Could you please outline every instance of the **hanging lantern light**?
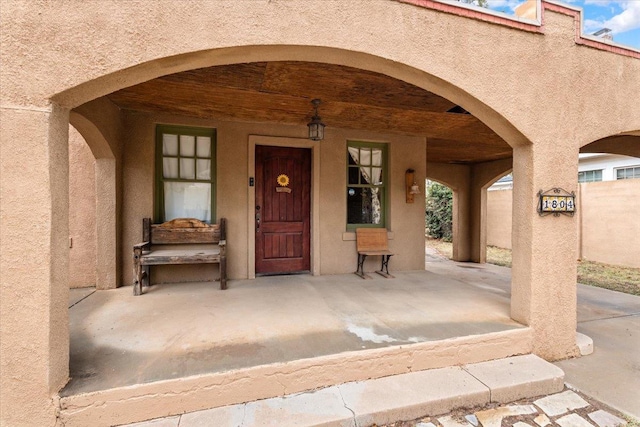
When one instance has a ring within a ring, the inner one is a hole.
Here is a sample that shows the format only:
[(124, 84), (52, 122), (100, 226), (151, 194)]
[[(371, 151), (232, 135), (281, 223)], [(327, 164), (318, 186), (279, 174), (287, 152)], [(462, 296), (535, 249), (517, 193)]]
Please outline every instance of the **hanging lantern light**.
[(325, 124), (321, 122), (321, 118), (318, 115), (318, 107), (322, 101), (319, 99), (313, 99), (311, 102), (315, 109), (314, 115), (309, 123), (307, 124), (309, 132), (309, 139), (315, 141), (319, 141), (323, 140), (324, 136), (324, 132)]

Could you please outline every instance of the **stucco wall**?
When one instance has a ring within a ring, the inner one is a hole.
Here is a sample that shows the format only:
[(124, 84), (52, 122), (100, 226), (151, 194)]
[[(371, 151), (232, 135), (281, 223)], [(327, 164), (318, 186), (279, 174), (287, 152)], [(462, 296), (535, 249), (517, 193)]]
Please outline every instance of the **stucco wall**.
[(512, 225), (512, 198), (513, 192), (510, 190), (502, 190), (498, 191), (487, 191), (487, 213), (486, 217), (487, 229), (487, 245), (511, 249)]
[(96, 227), (95, 220), (96, 216), (95, 171), (95, 159), (89, 147), (78, 131), (70, 126), (69, 133), (69, 235), (70, 239), (69, 264), (69, 287), (75, 288), (95, 286), (96, 276)]
[[(577, 199), (578, 256), (582, 259), (610, 264), (640, 268), (640, 248), (637, 244), (640, 233), (640, 180), (625, 180), (579, 184)], [(487, 200), (487, 245), (511, 249), (512, 197), (512, 190), (488, 191)]]
[[(249, 252), (253, 250), (248, 241), (247, 219), (249, 214), (248, 191), (248, 157), (249, 135), (259, 135), (294, 138), (305, 138), (307, 129), (302, 127), (259, 123), (223, 122), (131, 112), (125, 114), (124, 170), (123, 181), (123, 210), (122, 285), (132, 284), (132, 263), (129, 254), (133, 245), (141, 241), (142, 217), (153, 217), (155, 125), (159, 123), (211, 127), (217, 129), (217, 218), (224, 217), (228, 220), (227, 241), (229, 278), (234, 279), (247, 279), (249, 272)], [(327, 127), (324, 140), (320, 144), (319, 218), (313, 218), (319, 226), (320, 241), (312, 245), (312, 250), (320, 253), (319, 274), (336, 274), (353, 272), (356, 268), (355, 234), (346, 232), (346, 145), (348, 140), (389, 142), (390, 211), (388, 228), (391, 233), (390, 249), (395, 252), (391, 265), (394, 270), (424, 270), (423, 216), (424, 208), (424, 197), (417, 197), (414, 204), (405, 203), (405, 170), (412, 167), (416, 172), (416, 180), (422, 183), (425, 175), (426, 157), (425, 138), (377, 134), (366, 131), (344, 130)], [(210, 280), (217, 275), (217, 265), (156, 267), (152, 269), (152, 283)], [(376, 268), (379, 260), (371, 259), (365, 267), (370, 270)]]

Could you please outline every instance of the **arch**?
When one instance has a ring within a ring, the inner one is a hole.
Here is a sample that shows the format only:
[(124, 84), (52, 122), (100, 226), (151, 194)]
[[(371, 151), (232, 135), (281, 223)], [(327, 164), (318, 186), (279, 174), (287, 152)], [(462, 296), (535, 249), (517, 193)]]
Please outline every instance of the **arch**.
[(113, 289), (117, 287), (118, 268), (117, 255), (117, 246), (118, 242), (117, 235), (117, 170), (116, 159), (110, 145), (102, 132), (94, 123), (78, 112), (71, 111), (69, 115), (69, 124), (75, 128), (85, 140), (96, 160), (95, 165), (95, 230), (96, 240), (95, 263), (96, 267), (95, 278), (96, 289)]
[(75, 111), (71, 111), (69, 115), (69, 124), (73, 126), (82, 136), (85, 140), (91, 151), (96, 159), (114, 159), (115, 157), (112, 149), (110, 145), (101, 130), (90, 120), (81, 114)]
[(634, 131), (623, 134), (605, 137), (595, 141), (582, 145), (580, 149), (580, 153), (603, 153), (618, 154), (636, 157), (640, 157), (640, 131)]

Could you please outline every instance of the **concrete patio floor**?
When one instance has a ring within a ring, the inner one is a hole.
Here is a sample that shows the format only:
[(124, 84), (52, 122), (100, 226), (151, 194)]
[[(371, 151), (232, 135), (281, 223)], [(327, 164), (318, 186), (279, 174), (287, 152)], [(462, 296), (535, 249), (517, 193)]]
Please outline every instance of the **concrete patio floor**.
[[(438, 274), (432, 271), (395, 272), (396, 278), (364, 280), (353, 274), (315, 277), (307, 275), (264, 277), (253, 280), (233, 280), (227, 291), (220, 291), (214, 283), (188, 283), (156, 285), (145, 289), (143, 296), (133, 297), (130, 286), (108, 291), (73, 290), (70, 314), (70, 382), (60, 395), (65, 396), (206, 373), (212, 373), (340, 353), (448, 339), (525, 328), (509, 318), (509, 293), (487, 281), (486, 274), (478, 274), (478, 270), (453, 265), (454, 273), (471, 274), (475, 278), (460, 280), (451, 271)], [(427, 256), (427, 266), (435, 267), (441, 259)]]

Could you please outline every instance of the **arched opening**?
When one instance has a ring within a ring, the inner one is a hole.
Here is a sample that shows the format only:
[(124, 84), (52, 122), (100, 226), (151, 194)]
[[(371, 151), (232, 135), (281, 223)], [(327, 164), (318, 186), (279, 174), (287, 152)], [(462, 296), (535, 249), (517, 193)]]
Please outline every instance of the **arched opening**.
[[(76, 137), (69, 141), (76, 147), (69, 152), (70, 171), (70, 184), (75, 194), (70, 194), (70, 216), (76, 224), (70, 228), (70, 269), (79, 268), (83, 271), (84, 281), (86, 283), (92, 269), (94, 280), (88, 282), (98, 289), (115, 289), (118, 285), (118, 219), (117, 170), (116, 159), (112, 147), (97, 124), (77, 111), (72, 111), (69, 120), (70, 125), (87, 146), (82, 147)], [(81, 240), (85, 245), (73, 249), (73, 235), (84, 236)], [(72, 276), (72, 283), (81, 280)], [(94, 243), (89, 243), (88, 239), (92, 239)], [(71, 181), (74, 176), (79, 179)], [(77, 134), (72, 131), (72, 136)]]
[[(69, 283), (71, 289), (96, 288), (96, 199), (95, 158), (85, 140), (74, 127), (70, 126), (69, 133)], [(75, 291), (79, 294), (86, 295), (81, 291)]]
[[(594, 262), (593, 268), (602, 268), (597, 263), (615, 265), (623, 267), (640, 268), (640, 252), (635, 245), (629, 245), (629, 236), (640, 234), (640, 221), (635, 213), (639, 207), (640, 193), (640, 137), (636, 131), (614, 136), (606, 137), (584, 145), (580, 148), (578, 175), (578, 233), (578, 258), (585, 263)], [(621, 246), (627, 249), (621, 251)]]
[[(378, 201), (383, 218), (368, 225), (385, 227), (390, 235), (391, 248), (398, 253), (390, 267), (396, 272), (424, 270), (424, 209), (424, 197), (418, 197), (415, 204), (404, 201), (405, 170), (414, 169), (417, 183), (440, 169), (451, 176), (456, 184), (456, 235), (464, 244), (457, 244), (458, 258), (468, 260), (472, 251), (470, 242), (479, 226), (472, 217), (479, 206), (473, 195), (485, 186), (487, 171), (511, 162), (512, 147), (483, 122), (452, 101), (392, 76), (343, 65), (303, 61), (264, 61), (205, 67), (163, 76), (119, 90), (72, 110), (99, 123), (102, 134), (108, 126), (121, 127), (119, 145), (122, 155), (122, 237), (119, 285), (130, 285), (132, 265), (129, 249), (142, 240), (141, 219), (147, 217), (158, 219), (157, 178), (165, 172), (165, 138), (158, 133), (178, 128), (179, 154), (190, 129), (215, 129), (215, 172), (215, 209), (210, 218), (228, 218), (229, 277), (238, 282), (251, 276), (253, 243), (251, 228), (254, 207), (246, 193), (254, 194), (251, 156), (258, 145), (287, 147), (293, 141), (307, 141), (307, 125), (312, 111), (310, 99), (323, 99), (318, 112), (327, 126), (323, 142), (311, 143), (319, 166), (313, 172), (315, 190), (319, 196), (311, 221), (320, 239), (311, 242), (312, 259), (317, 260), (314, 269), (321, 276), (352, 273), (355, 264), (354, 229), (346, 209), (349, 188), (381, 183)], [(104, 383), (90, 383), (85, 373), (123, 365), (100, 355), (136, 353), (140, 357), (152, 357), (164, 347), (162, 354), (175, 356), (183, 352), (160, 336), (159, 347), (132, 345), (122, 351), (102, 351), (111, 347), (119, 348), (131, 333), (146, 336), (166, 321), (158, 319), (154, 322), (135, 322), (134, 332), (126, 328), (106, 333), (95, 328), (83, 329), (82, 341), (72, 339), (71, 364), (72, 382), (64, 395), (100, 390)], [(216, 273), (217, 266), (158, 267), (151, 271), (151, 287), (135, 303), (144, 305), (152, 298), (181, 289), (175, 282), (206, 282), (195, 287), (185, 284), (182, 288), (197, 294)], [(522, 327), (509, 319), (509, 306), (503, 302), (500, 318), (478, 323), (489, 333), (507, 331)], [(213, 369), (203, 362), (194, 370), (174, 369), (167, 379), (224, 369), (225, 364)], [(114, 312), (98, 303), (90, 313), (97, 325), (108, 323)], [(466, 337), (472, 323), (451, 320), (459, 325), (447, 333)], [(210, 354), (217, 339), (208, 337), (193, 350)], [(96, 113), (109, 105), (117, 107), (117, 114), (108, 120)], [(382, 320), (373, 318), (370, 325), (345, 324), (345, 328), (375, 329)], [(422, 338), (395, 338), (377, 344), (386, 346)], [(347, 167), (359, 171), (359, 182), (353, 182)], [(362, 160), (378, 149), (381, 160)], [(259, 288), (265, 280), (236, 285)], [(228, 330), (234, 338), (248, 323)], [(418, 331), (421, 320), (414, 316), (411, 327)], [(263, 339), (246, 344), (266, 346)], [(381, 169), (375, 176), (364, 168)], [(158, 376), (155, 370), (148, 368), (146, 375)], [(286, 353), (283, 359), (267, 359), (272, 362), (288, 361)], [(185, 304), (196, 314), (194, 302)], [(296, 330), (302, 340), (309, 333)], [(135, 377), (121, 373), (127, 382)], [(251, 218), (245, 229), (244, 218)], [(189, 338), (179, 345), (189, 345)]]

